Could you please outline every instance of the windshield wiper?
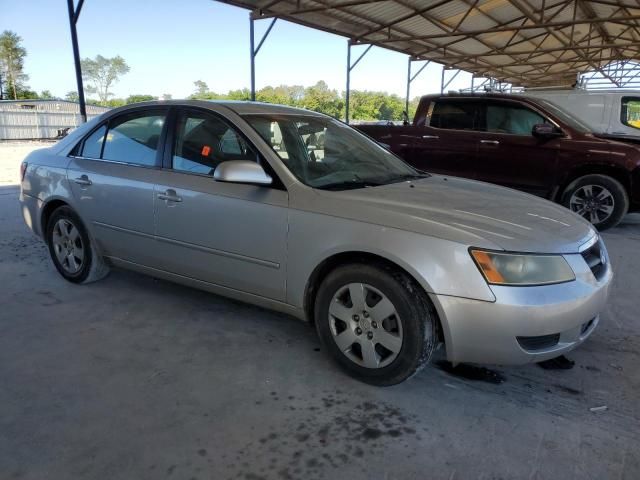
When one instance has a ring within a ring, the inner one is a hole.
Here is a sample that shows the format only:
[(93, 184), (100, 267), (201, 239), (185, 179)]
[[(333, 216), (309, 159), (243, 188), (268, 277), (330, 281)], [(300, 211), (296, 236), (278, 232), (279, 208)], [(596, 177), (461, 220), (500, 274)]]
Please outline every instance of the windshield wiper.
[(317, 188), (329, 190), (342, 190), (363, 188), (379, 186), (385, 183), (380, 183), (368, 181), (353, 179), (355, 180), (344, 181), (332, 183), (327, 184), (316, 187)]
[(406, 174), (390, 178), (390, 179), (386, 180), (386, 184), (396, 183), (404, 181), (422, 179), (430, 177), (431, 175), (427, 173), (409, 173), (411, 174)]

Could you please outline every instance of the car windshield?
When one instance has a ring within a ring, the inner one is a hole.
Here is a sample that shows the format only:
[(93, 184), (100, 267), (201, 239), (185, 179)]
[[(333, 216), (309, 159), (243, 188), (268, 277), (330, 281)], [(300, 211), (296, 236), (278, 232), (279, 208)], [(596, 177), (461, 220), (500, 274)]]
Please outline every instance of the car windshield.
[(576, 118), (571, 114), (557, 105), (545, 99), (537, 98), (533, 100), (535, 101), (570, 127), (582, 134), (593, 132), (591, 128)]
[(303, 183), (314, 188), (337, 190), (371, 187), (429, 176), (414, 169), (380, 145), (345, 124), (329, 118), (307, 115), (276, 115), (253, 114), (243, 116), (278, 155), (290, 171)]

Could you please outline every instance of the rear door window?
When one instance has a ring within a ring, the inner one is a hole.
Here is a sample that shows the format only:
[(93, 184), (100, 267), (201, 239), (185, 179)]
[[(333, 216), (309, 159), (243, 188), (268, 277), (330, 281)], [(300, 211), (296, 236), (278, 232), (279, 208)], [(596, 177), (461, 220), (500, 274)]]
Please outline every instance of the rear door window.
[(640, 97), (623, 97), (621, 101), (622, 102), (621, 109), (621, 121), (623, 124), (633, 128), (640, 129)]
[(533, 126), (537, 124), (546, 123), (544, 117), (523, 105), (509, 103), (495, 102), (488, 102), (486, 112), (486, 128), (487, 132), (529, 136), (532, 135)]
[(480, 101), (452, 100), (444, 99), (446, 100), (436, 100), (430, 115), (430, 126), (435, 128), (457, 130), (467, 130), (484, 131), (482, 111), (482, 105)]
[(102, 158), (106, 160), (110, 160), (145, 166), (156, 166), (157, 153), (166, 115), (163, 111), (146, 111), (121, 116), (111, 120), (104, 144)]

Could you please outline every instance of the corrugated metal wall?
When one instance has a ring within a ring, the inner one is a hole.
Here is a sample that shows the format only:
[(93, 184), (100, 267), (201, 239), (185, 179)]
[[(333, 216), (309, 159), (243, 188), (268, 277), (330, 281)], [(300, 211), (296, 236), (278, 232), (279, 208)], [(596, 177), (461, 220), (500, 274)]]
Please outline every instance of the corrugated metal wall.
[[(0, 140), (42, 139), (55, 138), (60, 130), (68, 127), (75, 128), (81, 123), (78, 104), (70, 102), (64, 102), (46, 101), (42, 102), (34, 101), (26, 101), (22, 102), (0, 102)], [(87, 119), (92, 118), (108, 110), (109, 108), (87, 105)]]

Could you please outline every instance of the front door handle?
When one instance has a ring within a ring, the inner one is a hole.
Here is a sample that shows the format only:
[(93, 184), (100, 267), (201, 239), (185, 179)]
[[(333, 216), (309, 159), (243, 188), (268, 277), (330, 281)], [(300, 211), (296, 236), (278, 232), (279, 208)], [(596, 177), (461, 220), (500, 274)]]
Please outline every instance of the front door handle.
[(499, 145), (500, 142), (497, 140), (488, 140), (484, 139), (479, 141), (481, 142), (479, 143), (484, 144), (495, 145)]
[(423, 135), (422, 138), (425, 139), (439, 139), (439, 136), (433, 135)]
[(81, 176), (74, 179), (74, 182), (79, 185), (84, 186), (88, 186), (92, 185), (92, 181), (89, 179), (87, 175), (81, 175)]
[(157, 196), (158, 199), (163, 200), (167, 202), (182, 202), (182, 197), (178, 196), (175, 190), (171, 189), (167, 189), (164, 193), (159, 193)]

